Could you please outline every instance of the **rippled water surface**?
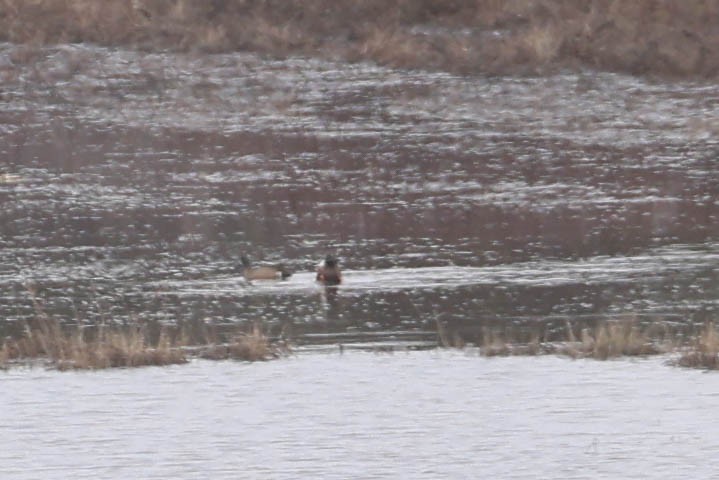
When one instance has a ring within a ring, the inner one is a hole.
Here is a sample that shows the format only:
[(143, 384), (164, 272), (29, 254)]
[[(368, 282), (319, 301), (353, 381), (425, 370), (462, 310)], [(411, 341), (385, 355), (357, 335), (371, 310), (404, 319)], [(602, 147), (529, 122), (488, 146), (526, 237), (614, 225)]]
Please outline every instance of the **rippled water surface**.
[(719, 399), (719, 376), (665, 366), (662, 359), (601, 362), (545, 357), (482, 358), (467, 352), (435, 351), (388, 354), (359, 353), (301, 355), (262, 364), (197, 361), (185, 366), (81, 373), (15, 370), (0, 374), (3, 390), (0, 396), (0, 463), (5, 477), (14, 479), (113, 478), (256, 478), (260, 479), (323, 478), (559, 478), (563, 479), (676, 478), (678, 472), (689, 478), (711, 478), (719, 465), (716, 455), (719, 441), (706, 417)]
[[(65, 322), (132, 321), (235, 323), (262, 320), (273, 334), (291, 323), (297, 332), (434, 328), (434, 318), (471, 326), (482, 322), (541, 321), (549, 316), (669, 315), (687, 322), (712, 319), (717, 306), (719, 251), (719, 180), (716, 169), (719, 86), (694, 82), (661, 82), (595, 72), (537, 77), (482, 78), (299, 59), (275, 61), (244, 54), (222, 55), (151, 54), (78, 46), (36, 49), (6, 45), (0, 47), (0, 160), (0, 332), (19, 332), (22, 320), (37, 315), (38, 307)], [(237, 270), (243, 252), (259, 263), (283, 262), (297, 273), (286, 283), (248, 285)], [(346, 284), (329, 296), (314, 284), (312, 270), (327, 252), (337, 253), (346, 272)]]

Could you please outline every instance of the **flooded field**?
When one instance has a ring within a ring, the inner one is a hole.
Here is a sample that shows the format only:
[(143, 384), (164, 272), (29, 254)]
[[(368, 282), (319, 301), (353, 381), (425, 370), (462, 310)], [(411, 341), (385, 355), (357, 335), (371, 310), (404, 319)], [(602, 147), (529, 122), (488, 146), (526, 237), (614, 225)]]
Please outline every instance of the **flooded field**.
[(665, 366), (661, 358), (637, 361), (573, 361), (552, 357), (481, 358), (466, 352), (434, 350), (391, 355), (366, 353), (300, 355), (272, 362), (255, 364), (197, 361), (185, 366), (77, 373), (14, 370), (2, 375), (0, 457), (4, 476), (18, 480), (80, 478), (232, 478), (283, 479), (306, 478), (500, 478), (507, 479), (560, 478), (564, 479), (675, 478), (678, 471), (692, 478), (712, 478), (717, 466), (717, 438), (707, 426), (705, 413), (714, 408), (719, 390), (719, 376)]
[[(43, 313), (70, 323), (128, 322), (237, 324), (261, 319), (271, 334), (434, 329), (437, 317), (468, 329), (490, 322), (497, 325), (630, 315), (691, 323), (714, 318), (719, 298), (719, 177), (716, 170), (719, 87), (710, 83), (664, 83), (611, 74), (590, 72), (542, 77), (465, 77), (300, 59), (273, 61), (250, 55), (143, 54), (131, 51), (75, 46), (39, 49), (6, 45), (0, 47), (0, 334), (18, 333), (23, 320)], [(296, 274), (286, 283), (248, 284), (239, 273), (239, 256), (244, 253), (258, 263), (284, 262)], [(313, 269), (328, 252), (338, 255), (346, 275), (346, 283), (330, 295), (314, 284)]]

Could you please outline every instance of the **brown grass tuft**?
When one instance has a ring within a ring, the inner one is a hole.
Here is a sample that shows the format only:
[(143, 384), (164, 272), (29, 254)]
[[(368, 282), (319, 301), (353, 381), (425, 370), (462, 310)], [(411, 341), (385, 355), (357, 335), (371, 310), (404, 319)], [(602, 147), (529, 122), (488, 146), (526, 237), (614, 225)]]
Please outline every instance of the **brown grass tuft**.
[(487, 330), (482, 335), (483, 340), (480, 349), (480, 354), (487, 357), (498, 356), (534, 356), (551, 353), (555, 350), (551, 343), (542, 342), (537, 334), (533, 333), (528, 341), (523, 342), (518, 340), (506, 341), (504, 337)]
[(580, 343), (568, 343), (565, 347), (565, 353), (573, 357), (589, 357), (602, 360), (624, 356), (637, 356), (658, 354), (667, 352), (656, 346), (646, 333), (639, 328), (633, 320), (617, 322), (606, 322), (599, 325), (592, 331), (588, 329), (583, 329)]
[(694, 368), (701, 368), (714, 370), (719, 369), (719, 335), (713, 323), (707, 323), (701, 333), (695, 339), (692, 343), (681, 355), (676, 362), (679, 366)]
[(183, 351), (171, 345), (166, 334), (161, 334), (157, 344), (151, 344), (145, 331), (138, 327), (108, 330), (102, 328), (95, 338), (88, 338), (80, 327), (64, 330), (56, 320), (40, 319), (34, 322), (34, 327), (27, 326), (24, 337), (17, 339), (6, 339), (0, 355), (0, 364), (7, 365), (12, 361), (25, 361), (42, 359), (50, 366), (61, 370), (76, 369), (98, 369), (116, 367), (133, 367), (149, 365), (167, 365), (187, 362)]
[(521, 45), (529, 54), (529, 58), (531, 62), (541, 66), (556, 60), (564, 39), (563, 33), (559, 31), (559, 27), (552, 25), (545, 25), (543, 26), (537, 25), (525, 31), (521, 39)]
[(482, 343), (480, 347), (480, 353), (485, 356), (507, 356), (513, 354), (515, 350), (516, 343), (508, 343), (502, 336), (495, 334), (491, 331), (485, 329), (482, 336)]
[(10, 348), (8, 344), (9, 340), (5, 339), (2, 344), (2, 348), (0, 348), (0, 369), (5, 369), (8, 367), (11, 356), (10, 352)]
[(0, 41), (34, 45), (74, 42), (90, 42), (104, 45), (136, 47), (152, 50), (174, 49), (184, 51), (252, 51), (275, 56), (308, 55), (353, 61), (367, 60), (398, 67), (439, 69), (464, 73), (482, 72), (495, 73), (540, 72), (550, 67), (582, 66), (634, 73), (716, 76), (719, 72), (719, 34), (715, 28), (719, 3), (702, 0), (671, 2), (664, 0), (485, 0), (317, 0), (265, 0), (259, 1), (205, 0), (0, 0)]
[(262, 332), (256, 324), (250, 333), (237, 335), (229, 344), (212, 345), (200, 350), (199, 356), (206, 359), (219, 360), (230, 359), (246, 361), (263, 361), (278, 357), (279, 353), (278, 349), (271, 345), (268, 339)]
[(145, 326), (115, 327), (101, 327), (90, 333), (79, 327), (63, 328), (58, 321), (45, 318), (33, 320), (32, 327), (28, 324), (21, 339), (6, 338), (0, 349), (0, 368), (40, 361), (49, 367), (61, 370), (80, 369), (96, 369), (178, 364), (187, 362), (189, 355), (212, 359), (235, 359), (249, 361), (266, 360), (278, 357), (281, 353), (260, 330), (256, 324), (250, 333), (243, 333), (234, 337), (230, 343), (218, 344), (216, 332), (206, 328), (193, 336), (184, 329), (172, 332), (167, 328), (161, 329), (155, 341)]
[(642, 330), (633, 319), (620, 321), (604, 322), (591, 329), (586, 328), (582, 330), (580, 340), (576, 336), (568, 322), (567, 327), (567, 337), (565, 342), (550, 342), (542, 341), (536, 332), (532, 334), (528, 341), (517, 338), (506, 338), (506, 334), (501, 335), (489, 330), (483, 332), (480, 353), (485, 356), (533, 355), (554, 354), (564, 355), (574, 358), (591, 358), (602, 360), (624, 356), (638, 356), (659, 354), (671, 351), (675, 343), (659, 337), (650, 335), (650, 332), (663, 331), (651, 325)]

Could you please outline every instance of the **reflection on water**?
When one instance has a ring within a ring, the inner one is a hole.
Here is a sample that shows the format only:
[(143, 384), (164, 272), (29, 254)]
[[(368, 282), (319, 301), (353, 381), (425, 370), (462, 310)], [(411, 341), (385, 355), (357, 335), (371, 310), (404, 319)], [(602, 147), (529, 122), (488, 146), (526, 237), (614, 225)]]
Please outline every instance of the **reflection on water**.
[(716, 470), (717, 437), (707, 425), (705, 412), (714, 409), (719, 388), (719, 376), (665, 366), (662, 359), (600, 362), (546, 357), (481, 358), (461, 351), (431, 351), (390, 354), (357, 353), (301, 355), (263, 364), (196, 361), (184, 366), (77, 373), (15, 370), (1, 374), (0, 460), (4, 476), (17, 480), (81, 478), (95, 479), (240, 478), (444, 478), (568, 479), (675, 478), (678, 471), (689, 478), (711, 478)]
[[(0, 45), (0, 121), (3, 126), (0, 151), (0, 334), (21, 331), (20, 321), (42, 311), (70, 322), (126, 321), (232, 323), (262, 320), (273, 334), (292, 323), (298, 333), (433, 329), (437, 318), (467, 326), (522, 318), (533, 323), (553, 316), (670, 315), (694, 322), (714, 318), (719, 297), (719, 177), (716, 173), (716, 129), (719, 88), (715, 84), (650, 82), (624, 76), (589, 72), (538, 78), (478, 78), (298, 59), (275, 61), (248, 55), (205, 55), (145, 54), (83, 46), (65, 46), (38, 50), (33, 62), (18, 61), (17, 46)], [(296, 274), (281, 284), (246, 284), (236, 270), (242, 252), (261, 263), (285, 262)], [(329, 251), (338, 255), (346, 272), (346, 284), (328, 294), (314, 284), (312, 270)], [(36, 289), (38, 304), (33, 304), (27, 289)]]

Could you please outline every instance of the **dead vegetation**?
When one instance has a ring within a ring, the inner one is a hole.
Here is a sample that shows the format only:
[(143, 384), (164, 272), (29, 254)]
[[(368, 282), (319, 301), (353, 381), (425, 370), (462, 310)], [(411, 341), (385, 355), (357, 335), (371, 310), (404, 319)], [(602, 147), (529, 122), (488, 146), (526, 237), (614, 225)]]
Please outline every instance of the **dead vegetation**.
[(685, 367), (715, 370), (719, 369), (719, 333), (713, 323), (707, 323), (704, 328), (686, 348), (682, 349), (681, 354), (676, 361), (677, 365)]
[(569, 326), (569, 340), (558, 349), (559, 353), (576, 358), (591, 358), (603, 360), (625, 356), (642, 356), (666, 353), (670, 352), (674, 346), (675, 342), (667, 339), (660, 340), (649, 334), (649, 328), (641, 329), (634, 320), (627, 320), (616, 322), (604, 322), (592, 329), (582, 329), (580, 341), (576, 341)]
[(254, 325), (251, 333), (242, 333), (234, 336), (230, 342), (226, 343), (209, 345), (198, 349), (198, 356), (205, 359), (218, 360), (232, 359), (237, 360), (265, 360), (278, 357), (280, 353), (280, 347), (271, 344), (258, 326)]
[(60, 370), (75, 369), (96, 369), (116, 367), (132, 367), (148, 365), (165, 365), (186, 362), (185, 354), (180, 350), (171, 346), (166, 336), (162, 336), (155, 345), (148, 344), (145, 333), (139, 328), (132, 328), (126, 331), (101, 329), (96, 338), (88, 340), (79, 327), (68, 331), (63, 330), (57, 321), (44, 319), (38, 321), (35, 328), (27, 327), (24, 337), (17, 339), (8, 338), (4, 341), (0, 355), (0, 361), (6, 366), (12, 361), (44, 360), (49, 365)]
[(164, 49), (211, 52), (250, 51), (276, 56), (307, 55), (354, 61), (367, 60), (398, 67), (446, 70), (463, 73), (538, 73), (551, 69), (581, 66), (634, 73), (715, 76), (719, 70), (719, 32), (714, 28), (719, 18), (719, 3), (700, 0), (669, 2), (661, 0), (488, 0), (480, 2), (469, 0), (221, 0), (10, 0), (0, 0), (0, 41), (40, 45), (53, 43), (82, 42), (155, 50)]
[(665, 340), (659, 341), (648, 334), (648, 330), (643, 330), (632, 319), (623, 321), (603, 322), (592, 329), (586, 328), (581, 330), (580, 338), (577, 338), (573, 332), (571, 325), (567, 325), (567, 339), (562, 342), (542, 342), (537, 334), (527, 343), (520, 343), (508, 341), (498, 335), (488, 332), (484, 336), (484, 340), (479, 350), (484, 356), (557, 354), (577, 358), (589, 358), (604, 360), (625, 356), (639, 356), (659, 354), (671, 351), (673, 343)]
[[(684, 335), (662, 323), (653, 323), (643, 326), (633, 318), (629, 318), (600, 322), (593, 327), (584, 327), (577, 333), (572, 325), (567, 321), (564, 338), (551, 340), (544, 338), (536, 331), (526, 334), (509, 331), (500, 331), (484, 328), (476, 341), (481, 355), (489, 357), (498, 356), (512, 356), (557, 355), (575, 358), (590, 358), (600, 360), (605, 360), (622, 357), (674, 354), (678, 357), (669, 363), (687, 367), (713, 369), (719, 369), (719, 334), (713, 323), (707, 324), (701, 332), (693, 335)], [(450, 332), (447, 326), (437, 322), (439, 345), (449, 348), (463, 348), (468, 344), (457, 331)]]
[[(57, 321), (43, 316), (26, 325), (24, 333), (20, 338), (6, 338), (0, 347), (0, 370), (13, 366), (39, 364), (60, 370), (95, 369), (166, 365), (186, 363), (191, 358), (218, 360), (262, 361), (278, 357), (287, 352), (287, 348), (271, 342), (256, 323), (249, 331), (230, 335), (228, 341), (221, 341), (213, 328), (203, 325), (197, 332), (185, 327), (173, 328), (164, 327), (154, 334), (144, 325), (101, 327), (86, 329), (77, 326), (64, 327)], [(567, 322), (565, 339), (561, 341), (543, 339), (537, 332), (514, 337), (510, 334), (484, 329), (478, 343), (480, 355), (487, 357), (553, 355), (604, 360), (622, 357), (677, 354), (669, 363), (684, 367), (708, 369), (719, 369), (719, 333), (713, 323), (709, 323), (698, 333), (685, 339), (661, 324), (640, 325), (632, 318), (614, 321), (604, 321), (591, 328), (584, 328), (576, 335), (571, 324)], [(450, 332), (446, 326), (437, 321), (439, 346), (450, 348), (464, 348), (472, 343), (466, 342), (457, 331)]]
[(186, 363), (191, 356), (218, 360), (229, 359), (248, 361), (265, 360), (279, 356), (279, 351), (255, 325), (250, 333), (239, 333), (226, 343), (188, 344), (190, 336), (186, 332), (162, 329), (155, 340), (147, 327), (136, 325), (131, 326), (99, 327), (93, 330), (76, 327), (63, 327), (58, 321), (45, 318), (40, 318), (27, 325), (23, 336), (19, 338), (5, 338), (0, 349), (0, 368), (39, 362), (49, 367), (61, 370), (80, 369), (99, 369), (124, 367), (155, 366)]

